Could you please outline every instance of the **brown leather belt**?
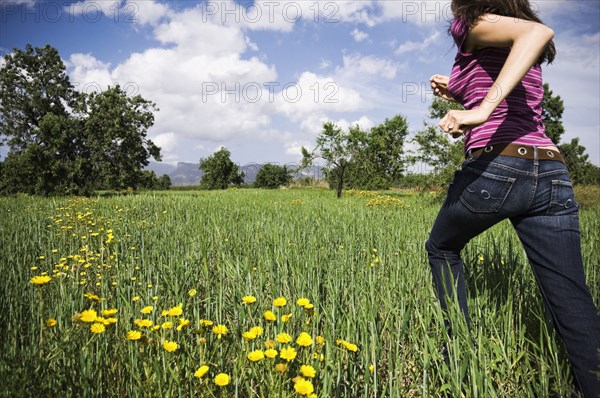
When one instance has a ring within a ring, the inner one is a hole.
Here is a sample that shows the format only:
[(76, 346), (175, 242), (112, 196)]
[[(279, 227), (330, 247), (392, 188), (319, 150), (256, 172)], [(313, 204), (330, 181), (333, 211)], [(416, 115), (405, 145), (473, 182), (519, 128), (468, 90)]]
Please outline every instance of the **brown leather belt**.
[[(534, 159), (534, 146), (515, 144), (500, 144), (498, 145), (492, 145), (485, 147), (472, 149), (467, 152), (467, 157), (475, 157), (492, 155), (496, 156), (500, 155), (531, 159)], [(538, 153), (537, 158), (540, 160), (553, 160), (565, 163), (564, 158), (560, 152), (556, 150), (537, 148)]]

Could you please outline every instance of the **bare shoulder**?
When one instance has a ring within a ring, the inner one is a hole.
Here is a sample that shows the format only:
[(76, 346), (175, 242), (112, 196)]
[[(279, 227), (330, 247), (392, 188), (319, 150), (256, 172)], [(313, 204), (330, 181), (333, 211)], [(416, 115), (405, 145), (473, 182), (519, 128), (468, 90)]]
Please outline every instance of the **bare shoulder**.
[(529, 35), (538, 35), (549, 40), (553, 37), (554, 33), (550, 28), (545, 25), (540, 23), (512, 17), (508, 17), (492, 14), (483, 14), (471, 27), (464, 44), (465, 51), (472, 51), (487, 47), (511, 47), (516, 39)]

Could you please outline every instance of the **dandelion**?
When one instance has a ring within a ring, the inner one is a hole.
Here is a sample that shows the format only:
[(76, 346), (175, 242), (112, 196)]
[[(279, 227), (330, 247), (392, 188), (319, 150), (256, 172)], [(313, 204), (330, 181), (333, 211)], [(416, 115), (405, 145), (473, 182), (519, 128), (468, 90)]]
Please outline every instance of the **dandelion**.
[(145, 327), (150, 327), (153, 325), (153, 321), (148, 319), (137, 319), (133, 321), (135, 325), (142, 328)]
[(292, 341), (292, 336), (286, 333), (279, 333), (276, 337), (276, 339), (279, 343), (284, 344), (288, 343)]
[(225, 325), (218, 325), (212, 328), (213, 333), (217, 335), (218, 339), (219, 339), (229, 331)]
[(323, 336), (319, 335), (315, 338), (317, 344), (320, 345), (324, 345), (325, 343), (325, 338)]
[(30, 283), (32, 284), (39, 285), (43, 285), (47, 283), (51, 280), (51, 277), (47, 275), (38, 275), (40, 276), (35, 276), (30, 279)]
[(288, 314), (283, 314), (281, 317), (281, 319), (283, 323), (287, 323), (292, 317), (292, 313)]
[(313, 341), (311, 337), (308, 333), (304, 332), (302, 332), (298, 337), (296, 340), (296, 344), (305, 347), (311, 346), (313, 343)]
[(302, 365), (300, 369), (300, 373), (305, 377), (312, 378), (316, 376), (316, 371), (312, 366), (308, 365)]
[(263, 328), (259, 326), (257, 326), (250, 329), (250, 332), (252, 332), (256, 334), (256, 336), (259, 336), (263, 334)]
[(197, 294), (197, 290), (195, 289), (191, 289), (188, 291), (188, 295), (191, 297), (193, 297)]
[(109, 317), (116, 314), (118, 311), (117, 309), (113, 308), (111, 309), (106, 309), (102, 311), (102, 315), (106, 317)]
[(276, 316), (272, 311), (268, 310), (264, 312), (263, 316), (266, 321), (270, 321), (272, 322), (277, 320)]
[(171, 352), (173, 352), (179, 348), (179, 345), (175, 342), (174, 342), (166, 340), (163, 343), (163, 347), (166, 351)]
[(191, 321), (186, 319), (181, 318), (180, 320), (179, 318), (179, 324), (177, 328), (177, 331), (180, 331), (185, 327), (189, 326)]
[(244, 332), (242, 335), (243, 338), (248, 341), (252, 341), (252, 340), (256, 339), (257, 335), (256, 333), (251, 330), (250, 331)]
[(302, 307), (306, 307), (306, 305), (310, 304), (310, 300), (306, 298), (299, 298), (296, 303), (300, 306)]
[(194, 376), (200, 379), (205, 376), (209, 369), (209, 366), (205, 365), (204, 365), (202, 366), (201, 366), (195, 371)]
[(201, 318), (200, 323), (201, 325), (207, 327), (209, 327), (213, 325), (214, 324), (213, 321), (202, 319)]
[(133, 302), (136, 302), (140, 300), (140, 297), (138, 296), (134, 296), (132, 299)]
[(279, 373), (284, 373), (287, 369), (287, 365), (284, 363), (279, 363), (275, 365), (275, 371)]
[(266, 350), (265, 349), (264, 354), (266, 357), (271, 359), (276, 357), (278, 353), (277, 350), (270, 348)]
[(132, 331), (128, 331), (126, 335), (126, 338), (131, 341), (136, 341), (142, 338), (142, 334), (140, 331), (134, 330), (130, 330)]
[(287, 301), (285, 297), (278, 297), (273, 301), (273, 305), (276, 307), (282, 307), (286, 305), (287, 303)]
[(142, 314), (148, 314), (152, 312), (153, 311), (153, 307), (151, 306), (147, 306), (141, 309), (141, 311)]
[(118, 319), (113, 317), (108, 317), (110, 318), (98, 318), (101, 319), (103, 324), (106, 326), (114, 324), (118, 321)]
[(372, 363), (369, 367), (369, 370), (372, 374), (374, 371), (374, 366)]
[(266, 348), (275, 348), (276, 344), (277, 343), (273, 340), (266, 340), (265, 343), (264, 342)]
[(182, 304), (181, 302), (178, 306), (171, 308), (167, 311), (167, 315), (170, 316), (178, 316), (182, 315), (183, 312), (182, 308)]
[(219, 373), (221, 374), (216, 375), (214, 379), (214, 383), (219, 386), (222, 387), (226, 386), (229, 384), (230, 380), (230, 376), (224, 373)]
[(173, 326), (173, 322), (168, 321), (163, 323), (162, 323), (161, 327), (164, 329), (172, 329), (174, 325)]
[(97, 302), (104, 301), (104, 299), (94, 294), (90, 293), (86, 293), (85, 295), (84, 293), (84, 297), (88, 298), (89, 300)]
[(100, 334), (104, 332), (105, 331), (105, 327), (103, 323), (95, 322), (90, 327), (91, 332), (96, 334)]
[(259, 350), (254, 350), (256, 351), (251, 351), (247, 356), (250, 361), (255, 362), (259, 361), (263, 359), (265, 355), (263, 351)]
[(45, 322), (47, 327), (54, 327), (57, 323), (56, 319), (52, 318), (47, 318)]
[(297, 354), (297, 351), (292, 347), (285, 347), (281, 349), (280, 354), (279, 354), (281, 358), (287, 360), (288, 362), (291, 361), (296, 358)]
[(295, 384), (294, 383), (294, 388), (296, 392), (302, 395), (308, 395), (313, 393), (314, 391), (314, 387), (312, 383), (312, 382), (303, 378), (297, 378)]
[(256, 297), (250, 295), (242, 297), (242, 300), (244, 304), (252, 304), (256, 302), (257, 301)]
[(97, 312), (92, 309), (91, 309), (83, 311), (80, 315), (79, 320), (90, 323), (95, 322), (97, 318)]
[(153, 296), (152, 299), (154, 301), (156, 301), (160, 298), (157, 296)]

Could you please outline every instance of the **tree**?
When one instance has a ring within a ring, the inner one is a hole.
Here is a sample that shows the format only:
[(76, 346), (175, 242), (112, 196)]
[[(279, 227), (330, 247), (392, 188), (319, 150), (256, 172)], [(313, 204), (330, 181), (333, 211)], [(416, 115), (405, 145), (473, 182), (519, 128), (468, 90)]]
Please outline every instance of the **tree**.
[(565, 130), (562, 124), (562, 117), (564, 110), (564, 103), (560, 96), (554, 96), (547, 83), (544, 83), (544, 93), (542, 103), (542, 110), (543, 123), (545, 127), (545, 133), (555, 144), (559, 144), (561, 137)]
[(139, 96), (130, 99), (118, 85), (98, 94), (88, 95), (76, 92), (70, 82), (57, 50), (48, 45), (37, 49), (28, 44), (25, 50), (16, 49), (5, 57), (5, 63), (0, 69), (0, 136), (10, 150), (3, 164), (0, 185), (0, 190), (5, 193), (22, 192), (34, 194), (88, 194), (99, 188), (135, 188), (144, 182), (142, 167), (147, 165), (149, 156), (160, 160), (160, 150), (146, 136), (147, 129), (153, 125), (155, 105)]
[(157, 110), (155, 104), (146, 100), (140, 96), (130, 97), (117, 85), (99, 93), (92, 93), (86, 100), (86, 117), (83, 121), (83, 132), (86, 143), (85, 152), (90, 161), (86, 168), (86, 175), (90, 176), (99, 182), (101, 188), (110, 188), (115, 189), (134, 188), (143, 185), (143, 167), (148, 165), (150, 156), (160, 162), (160, 149), (150, 140), (146, 138), (148, 129), (153, 125), (154, 121), (153, 111)]
[(165, 174), (162, 175), (162, 176), (158, 178), (157, 187), (157, 189), (162, 190), (169, 190), (172, 185), (172, 182), (169, 175)]
[(347, 169), (353, 156), (357, 155), (361, 146), (365, 140), (365, 133), (361, 131), (358, 126), (352, 127), (347, 133), (343, 131), (332, 122), (325, 122), (323, 126), (323, 130), (316, 139), (316, 147), (311, 153), (303, 146), (301, 150), (303, 156), (301, 168), (309, 167), (317, 157), (326, 160), (327, 176), (335, 181), (336, 193), (338, 198), (341, 197), (344, 184), (344, 177)]
[(230, 184), (239, 185), (243, 182), (244, 174), (238, 172), (238, 166), (231, 161), (230, 157), (231, 153), (226, 148), (222, 147), (219, 151), (208, 157), (200, 160), (200, 169), (204, 171), (200, 184), (202, 188), (211, 190), (218, 189), (226, 189)]
[(274, 189), (280, 186), (284, 186), (290, 183), (292, 179), (291, 175), (286, 166), (280, 166), (266, 163), (262, 166), (258, 172), (254, 184), (255, 187), (260, 188), (265, 188)]
[(416, 166), (416, 164), (427, 165), (433, 168), (429, 180), (432, 184), (440, 186), (447, 186), (453, 177), (454, 171), (458, 169), (464, 159), (463, 144), (463, 139), (452, 140), (449, 135), (443, 132), (434, 124), (433, 120), (443, 118), (448, 111), (464, 109), (461, 105), (435, 97), (429, 108), (428, 120), (424, 121), (425, 129), (417, 133), (411, 142), (417, 144), (417, 149), (410, 158), (410, 162)]

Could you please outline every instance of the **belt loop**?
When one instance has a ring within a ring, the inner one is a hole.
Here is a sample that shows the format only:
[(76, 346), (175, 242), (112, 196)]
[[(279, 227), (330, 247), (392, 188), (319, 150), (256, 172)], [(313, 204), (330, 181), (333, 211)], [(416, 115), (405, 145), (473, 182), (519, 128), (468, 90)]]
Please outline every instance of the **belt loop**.
[(536, 166), (539, 165), (539, 153), (538, 148), (537, 146), (533, 146), (532, 149), (533, 149), (534, 157), (534, 163)]

